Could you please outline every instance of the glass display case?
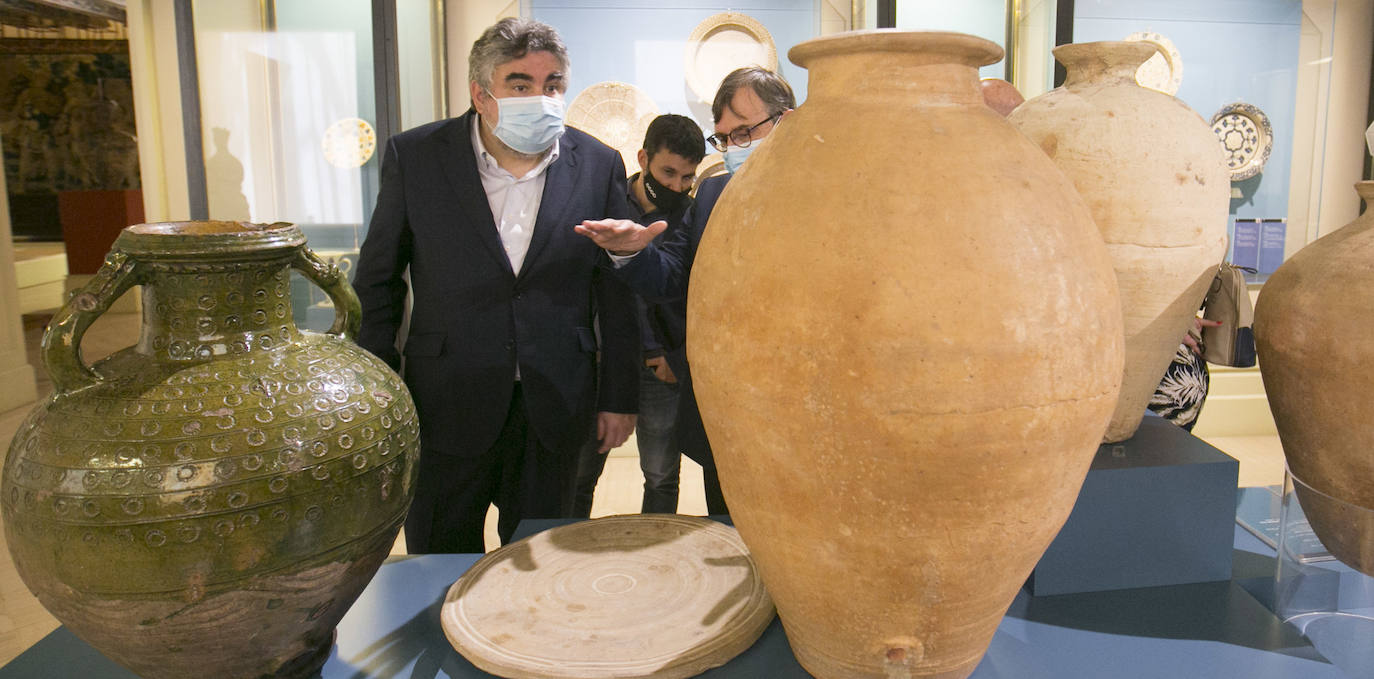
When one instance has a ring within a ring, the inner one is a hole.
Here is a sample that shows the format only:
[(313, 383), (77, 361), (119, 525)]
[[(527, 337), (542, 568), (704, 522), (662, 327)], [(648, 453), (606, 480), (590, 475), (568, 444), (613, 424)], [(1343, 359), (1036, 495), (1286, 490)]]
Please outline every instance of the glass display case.
[[(381, 145), (390, 133), (444, 117), (442, 4), (428, 0), (394, 0), (394, 29), (403, 31), (407, 39), (394, 42), (395, 53), (376, 54), (376, 34), (388, 28), (376, 25), (375, 3), (367, 0), (193, 0), (190, 11), (193, 45), (199, 109), (198, 125), (203, 152), (205, 214), (200, 218), (295, 223), (303, 229), (313, 250), (348, 273), (353, 266), (378, 189)], [(334, 312), (326, 294), (293, 274), (293, 307), (297, 322), (312, 329), (327, 328)], [(395, 75), (377, 64), (395, 63)]]

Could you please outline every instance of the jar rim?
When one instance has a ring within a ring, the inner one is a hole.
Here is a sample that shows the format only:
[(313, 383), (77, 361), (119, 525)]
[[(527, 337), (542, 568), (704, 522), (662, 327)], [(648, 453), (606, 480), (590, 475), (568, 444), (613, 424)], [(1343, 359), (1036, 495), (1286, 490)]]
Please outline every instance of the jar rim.
[(214, 220), (157, 222), (132, 225), (122, 231), (113, 245), (117, 249), (142, 258), (152, 258), (218, 254), (239, 255), (249, 252), (269, 253), (295, 249), (305, 245), (305, 236), (299, 227), (288, 222), (260, 223)]
[(884, 28), (855, 31), (820, 37), (800, 43), (789, 50), (788, 57), (795, 64), (805, 68), (817, 58), (864, 52), (905, 53), (921, 57), (925, 63), (951, 63), (979, 67), (996, 63), (1004, 58), (1005, 51), (993, 41), (969, 34), (949, 31), (920, 31), (889, 29)]

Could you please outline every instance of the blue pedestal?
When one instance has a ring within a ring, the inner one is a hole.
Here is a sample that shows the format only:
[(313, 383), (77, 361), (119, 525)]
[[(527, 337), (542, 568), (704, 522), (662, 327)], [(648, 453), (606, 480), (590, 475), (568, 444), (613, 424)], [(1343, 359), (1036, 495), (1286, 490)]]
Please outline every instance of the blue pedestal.
[(1027, 586), (1035, 596), (1077, 593), (1228, 580), (1231, 574), (1238, 471), (1238, 461), (1162, 418), (1146, 416), (1134, 437), (1118, 444), (1104, 444), (1099, 448), (1070, 517), (1035, 569)]

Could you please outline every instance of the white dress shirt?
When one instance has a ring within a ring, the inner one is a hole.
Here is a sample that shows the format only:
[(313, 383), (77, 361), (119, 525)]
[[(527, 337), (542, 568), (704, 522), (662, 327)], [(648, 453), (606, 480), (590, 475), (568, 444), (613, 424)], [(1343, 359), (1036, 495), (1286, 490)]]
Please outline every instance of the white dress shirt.
[(498, 162), (484, 147), (478, 127), (482, 122), (480, 116), (474, 116), (471, 137), (480, 177), (499, 236), (514, 272), (519, 274), (530, 245), (549, 166), (559, 155), (558, 140), (535, 167), (519, 178), (499, 166)]

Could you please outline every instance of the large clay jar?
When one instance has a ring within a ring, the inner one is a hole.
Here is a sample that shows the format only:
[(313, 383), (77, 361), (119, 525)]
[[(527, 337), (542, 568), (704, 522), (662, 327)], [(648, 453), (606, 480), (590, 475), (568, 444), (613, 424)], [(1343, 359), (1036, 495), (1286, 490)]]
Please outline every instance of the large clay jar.
[[(1254, 329), (1263, 383), (1290, 471), (1307, 486), (1297, 484), (1299, 501), (1314, 531), (1328, 550), (1348, 565), (1374, 578), (1374, 439), (1369, 372), (1374, 360), (1374, 211), (1368, 210), (1353, 222), (1309, 244), (1284, 263), (1262, 287), (1255, 310)], [(1374, 206), (1374, 181), (1362, 181), (1355, 186), (1366, 203)]]
[(799, 662), (816, 677), (965, 677), (975, 668), (1012, 599), (1068, 515), (1117, 399), (1122, 357), (1120, 313), (1114, 278), (1103, 242), (1071, 184), (1038, 149), (982, 102), (976, 68), (1000, 59), (1003, 51), (990, 41), (964, 34), (868, 31), (810, 40), (791, 49), (790, 59), (809, 70), (809, 99), (781, 122), (726, 188), (704, 234), (692, 273), (688, 345), (696, 391), (734, 523), (754, 555)]
[(1143, 42), (1095, 42), (1055, 47), (1054, 54), (1068, 72), (1063, 86), (1020, 105), (1008, 118), (1012, 124), (1038, 144), (1074, 183), (1107, 243), (1119, 284), (1125, 335), (1126, 357), (1120, 397), (1105, 439), (1111, 443), (1133, 437), (1153, 394), (1188, 329), (1225, 254), (1230, 184), (1221, 149), (1207, 122), (1177, 98), (1138, 85), (1134, 77), (1138, 67), (1156, 53), (1153, 44)]
[[(32, 412), (11, 443), (0, 488), (7, 542), (22, 580), (59, 621), (109, 657), (145, 678), (311, 676), (329, 655), (334, 627), (387, 556), (412, 496), (419, 433), (413, 404), (400, 378), (350, 340), (359, 320), (358, 300), (342, 275), (307, 250), (296, 226), (190, 222), (136, 225), (123, 230), (99, 273), (57, 315), (44, 338), (43, 357), (56, 392)], [(122, 292), (142, 284), (143, 323), (138, 343), (90, 366), (83, 364), (79, 348), (83, 332)], [(327, 335), (301, 331), (292, 322), (289, 276), (293, 267), (326, 290), (338, 314)]]

